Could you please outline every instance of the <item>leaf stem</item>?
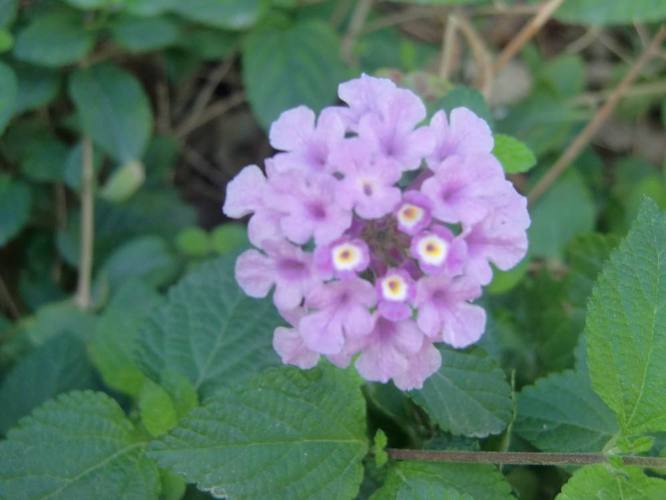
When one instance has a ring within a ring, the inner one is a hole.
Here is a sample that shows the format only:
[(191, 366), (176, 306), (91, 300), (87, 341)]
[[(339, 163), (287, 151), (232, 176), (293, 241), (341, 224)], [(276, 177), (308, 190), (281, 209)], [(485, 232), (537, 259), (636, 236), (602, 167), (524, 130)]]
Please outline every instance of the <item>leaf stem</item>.
[[(537, 465), (541, 466), (558, 465), (581, 465), (605, 463), (610, 463), (609, 456), (599, 453), (568, 453), (546, 452), (506, 452), (484, 451), (452, 451), (401, 449), (387, 449), (387, 452), (392, 459), (399, 460), (409, 460), (439, 462), (466, 463), (480, 463), (510, 465)], [(622, 456), (617, 456), (622, 460), (624, 465), (633, 465), (653, 468), (666, 469), (666, 458), (629, 455)]]
[(91, 285), (93, 258), (94, 228), (94, 190), (93, 147), (90, 137), (84, 137), (82, 147), (81, 204), (80, 254), (79, 259), (79, 272), (77, 289), (75, 301), (80, 308), (85, 310), (91, 306)]

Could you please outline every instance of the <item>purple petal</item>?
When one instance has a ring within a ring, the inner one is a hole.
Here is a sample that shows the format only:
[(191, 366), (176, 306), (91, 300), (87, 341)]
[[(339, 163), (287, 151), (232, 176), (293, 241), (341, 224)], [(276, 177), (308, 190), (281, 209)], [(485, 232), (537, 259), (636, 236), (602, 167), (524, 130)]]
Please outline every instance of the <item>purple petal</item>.
[(308, 349), (304, 343), (300, 335), (296, 329), (281, 327), (275, 328), (273, 339), (273, 347), (280, 357), (283, 363), (294, 365), (302, 369), (308, 369), (314, 367), (318, 362), (321, 355)]
[(258, 298), (262, 298), (266, 296), (272, 286), (275, 282), (276, 276), (275, 270), (272, 260), (255, 250), (247, 250), (238, 257), (235, 267), (235, 276), (239, 285), (244, 292), (251, 297)]
[(266, 180), (261, 170), (255, 165), (250, 165), (245, 167), (227, 184), (225, 200), (223, 208), (224, 214), (232, 218), (239, 218), (255, 211), (262, 206), (262, 192), (266, 184)]
[(272, 125), (269, 132), (269, 140), (271, 145), (276, 149), (284, 151), (291, 151), (303, 147), (314, 131), (315, 119), (315, 113), (310, 109), (305, 106), (300, 106), (283, 112), (277, 120)]

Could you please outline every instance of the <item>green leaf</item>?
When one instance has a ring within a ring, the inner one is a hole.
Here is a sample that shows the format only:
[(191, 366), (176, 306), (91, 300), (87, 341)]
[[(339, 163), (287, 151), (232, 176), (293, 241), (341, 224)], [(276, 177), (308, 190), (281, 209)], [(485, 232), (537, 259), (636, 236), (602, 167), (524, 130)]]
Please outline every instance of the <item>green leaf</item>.
[(193, 227), (185, 229), (178, 234), (176, 238), (176, 244), (179, 251), (185, 255), (193, 257), (202, 257), (207, 255), (210, 251), (210, 239), (208, 233), (204, 230), (198, 227)]
[(372, 451), (374, 455), (375, 459), (375, 463), (376, 467), (382, 467), (388, 462), (389, 458), (386, 448), (388, 442), (388, 438), (382, 429), (378, 429), (373, 440), (373, 446)]
[(0, 174), (0, 247), (4, 246), (20, 232), (23, 227), (27, 224), (30, 213), (32, 201), (31, 193), (29, 187), (24, 183), (20, 181), (14, 180), (7, 174)]
[(641, 470), (636, 468), (624, 467), (620, 470), (614, 471), (603, 465), (590, 465), (578, 469), (564, 486), (561, 492), (555, 499), (560, 500), (602, 499), (615, 500), (657, 500), (666, 498), (666, 480), (646, 476)]
[(21, 163), (21, 170), (24, 175), (37, 182), (55, 182), (64, 179), (64, 170), (69, 152), (68, 148), (64, 143), (53, 136), (50, 135), (41, 140), (37, 139), (32, 142), (32, 147), (26, 151)]
[(279, 363), (272, 347), (273, 330), (283, 323), (270, 299), (257, 300), (247, 297), (236, 284), (234, 274), (235, 256), (228, 256), (203, 264), (170, 289), (167, 303), (152, 314), (141, 329), (139, 359), (147, 375), (159, 382), (167, 371), (175, 371), (187, 377), (198, 391), (205, 397), (256, 373), (265, 367)]
[(358, 491), (363, 472), (361, 461), (368, 450), (365, 407), (358, 380), (353, 374), (330, 367), (322, 367), (307, 371), (284, 367), (267, 371), (253, 380), (224, 392), (201, 407), (194, 410), (169, 434), (152, 444), (149, 453), (161, 466), (178, 473), (200, 488), (220, 497), (239, 498), (340, 499), (353, 498)]
[(181, 34), (178, 24), (168, 18), (162, 17), (153, 17), (141, 18), (129, 16), (123, 16), (113, 21), (110, 27), (113, 38), (117, 44), (131, 52), (137, 53), (161, 49), (171, 45), (177, 42)]
[(15, 20), (18, 9), (18, 0), (0, 0), (0, 28), (5, 28), (10, 26)]
[(336, 97), (337, 85), (345, 77), (345, 69), (339, 57), (340, 47), (338, 37), (329, 25), (315, 21), (305, 21), (285, 28), (275, 27), (265, 27), (252, 31), (245, 41), (243, 48), (243, 78), (252, 108), (260, 123), (266, 128), (285, 110), (300, 105), (306, 105), (317, 111), (323, 107), (334, 102)]
[(12, 48), (14, 44), (14, 39), (11, 33), (4, 29), (0, 28), (0, 53), (6, 52)]
[(8, 440), (0, 443), (0, 498), (46, 498), (68, 500), (99, 498), (158, 498), (159, 478), (156, 466), (144, 456), (145, 444), (134, 439), (135, 430), (117, 403), (105, 394), (88, 391), (68, 393), (46, 403), (38, 408), (29, 416), (21, 420), (18, 427), (9, 432)]
[(8, 66), (0, 62), (0, 136), (4, 131), (6, 126), (14, 113), (18, 91), (18, 83), (17, 78), (13, 70)]
[(126, 242), (111, 255), (102, 268), (102, 272), (108, 280), (109, 285), (113, 291), (118, 288), (129, 279), (136, 278), (153, 287), (158, 287), (171, 281), (178, 272), (179, 264), (165, 241), (157, 236), (144, 236)]
[(94, 330), (89, 346), (91, 358), (94, 364), (99, 371), (105, 384), (115, 390), (120, 391), (131, 396), (137, 396), (142, 386), (145, 377), (133, 358), (136, 347), (139, 326), (146, 317), (161, 301), (161, 297), (155, 292), (153, 288), (141, 281), (130, 279), (116, 293), (100, 318)]
[(604, 0), (578, 0), (574, 2), (565, 2), (556, 12), (555, 17), (566, 22), (588, 24), (598, 26), (602, 25), (629, 24), (636, 22), (656, 22), (666, 18), (666, 3), (660, 0), (633, 0), (629, 2), (608, 2)]
[(237, 223), (227, 223), (217, 227), (210, 232), (210, 241), (213, 251), (221, 255), (236, 251), (248, 245), (247, 230), (245, 226)]
[(136, 77), (118, 67), (110, 64), (104, 64), (85, 69), (78, 70), (71, 76), (69, 90), (71, 96), (81, 117), (84, 129), (98, 146), (121, 164), (141, 159), (149, 140), (152, 128), (152, 116), (149, 101)]
[(428, 109), (433, 113), (441, 109), (448, 113), (453, 109), (457, 107), (467, 107), (486, 121), (492, 128), (493, 124), (493, 116), (482, 94), (476, 90), (465, 86), (456, 86), (440, 99), (428, 105)]
[[(83, 143), (80, 142), (71, 147), (66, 158), (64, 167), (63, 176), (65, 183), (68, 187), (79, 192), (80, 188), (82, 175), (83, 149)], [(103, 157), (98, 148), (93, 148), (93, 169), (96, 176), (102, 165)]]
[(74, 7), (85, 10), (92, 10), (111, 7), (115, 6), (119, 6), (125, 2), (125, 0), (63, 0), (68, 4)]
[(207, 28), (198, 25), (193, 29), (187, 31), (185, 35), (181, 36), (178, 41), (178, 45), (190, 52), (195, 56), (204, 60), (220, 60), (226, 58), (236, 46), (238, 42), (238, 35), (234, 32), (217, 29)]
[(554, 374), (540, 380), (533, 386), (524, 387), (518, 398), (517, 420), (514, 425), (514, 431), (539, 449), (545, 451), (584, 452), (600, 452), (618, 429), (614, 415), (592, 390), (587, 374), (568, 371), (560, 374)]
[(36, 109), (47, 105), (57, 96), (60, 90), (60, 77), (57, 72), (49, 69), (28, 65), (16, 64), (15, 69), (18, 80), (18, 94), (16, 98), (15, 112), (18, 114), (27, 111)]
[(171, 10), (189, 19), (200, 23), (218, 28), (240, 30), (248, 28), (254, 25), (263, 13), (267, 3), (265, 0), (227, 0), (223, 1), (215, 0), (190, 0), (186, 2), (178, 2), (173, 5)]
[(536, 158), (528, 146), (516, 139), (510, 136), (502, 134), (496, 134), (494, 138), (495, 142), (493, 153), (501, 163), (506, 173), (516, 173), (525, 172), (532, 168), (536, 163)]
[(180, 0), (123, 0), (127, 12), (140, 16), (144, 16), (148, 17), (163, 14), (180, 2)]
[(653, 201), (646, 198), (627, 237), (613, 253), (603, 270), (590, 299), (586, 323), (588, 362), (593, 388), (616, 414), (622, 431), (628, 436), (653, 431), (666, 431), (666, 380), (663, 370), (666, 359), (666, 254), (666, 215), (658, 209)]
[(14, 55), (19, 60), (43, 66), (57, 67), (75, 63), (84, 58), (93, 47), (94, 37), (92, 33), (84, 28), (84, 22), (82, 17), (73, 13), (65, 12), (55, 12), (35, 17), (31, 23), (17, 34), (14, 50)]
[(392, 464), (384, 486), (372, 496), (372, 500), (451, 499), (503, 500), (512, 498), (510, 486), (496, 468), (490, 465), (481, 465), (433, 463), (403, 461)]
[(113, 172), (99, 192), (99, 196), (107, 201), (116, 202), (121, 202), (126, 200), (132, 196), (143, 184), (146, 176), (144, 166), (140, 161), (132, 160), (120, 166)]
[(592, 196), (581, 175), (577, 171), (572, 170), (557, 181), (541, 199), (536, 203), (531, 212), (532, 222), (528, 232), (530, 247), (529, 252), (531, 256), (562, 259), (565, 247), (572, 238), (578, 234), (593, 231), (596, 215), (596, 209)]
[(0, 415), (0, 434), (4, 434), (22, 417), (47, 400), (61, 393), (76, 389), (85, 389), (94, 387), (93, 371), (88, 361), (84, 343), (73, 334), (62, 334), (53, 338), (20, 360), (7, 375), (0, 387), (0, 408), (4, 408)]
[(138, 405), (142, 423), (151, 436), (156, 437), (166, 433), (176, 425), (178, 421), (178, 416), (173, 402), (167, 391), (157, 384), (147, 379), (146, 378), (139, 394)]
[(442, 367), (426, 381), (422, 389), (410, 393), (416, 403), (423, 407), (426, 411), (442, 429), (457, 435), (480, 437), (502, 433), (512, 416), (512, 406), (511, 389), (506, 380), (503, 372), (494, 359), (486, 356), (462, 352), (447, 348), (440, 348), (442, 355)]

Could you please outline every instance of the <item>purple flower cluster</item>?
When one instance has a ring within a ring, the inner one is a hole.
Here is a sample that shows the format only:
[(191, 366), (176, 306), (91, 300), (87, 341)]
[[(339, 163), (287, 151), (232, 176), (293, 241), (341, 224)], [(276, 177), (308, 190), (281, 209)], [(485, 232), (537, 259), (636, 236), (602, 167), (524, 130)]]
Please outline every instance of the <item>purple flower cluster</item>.
[(315, 366), (322, 355), (342, 368), (355, 359), (356, 370), (368, 381), (393, 382), (403, 390), (418, 388), (442, 365), (439, 351), (432, 345), (440, 341), (460, 349), (477, 341), (484, 331), (486, 318), (483, 308), (473, 304), (492, 277), (491, 263), (501, 270), (509, 270), (524, 257), (527, 247), (526, 230), (530, 223), (525, 200), (506, 179), (502, 167), (491, 152), (495, 141), (486, 122), (466, 108), (454, 108), (448, 116), (439, 110), (427, 125), (425, 105), (413, 92), (395, 86), (390, 80), (364, 76), (339, 85), (339, 96), (348, 106), (325, 108), (318, 117), (304, 105), (284, 112), (271, 127), (269, 139), (277, 154), (266, 160), (266, 175), (255, 165), (246, 166), (228, 185), (223, 213), (236, 219), (251, 214), (248, 227), (250, 241), (257, 249), (248, 250), (238, 258), (235, 278), (248, 296), (263, 298), (274, 288), (273, 301), (290, 326), (275, 329), (273, 344), (282, 361), (305, 369)]

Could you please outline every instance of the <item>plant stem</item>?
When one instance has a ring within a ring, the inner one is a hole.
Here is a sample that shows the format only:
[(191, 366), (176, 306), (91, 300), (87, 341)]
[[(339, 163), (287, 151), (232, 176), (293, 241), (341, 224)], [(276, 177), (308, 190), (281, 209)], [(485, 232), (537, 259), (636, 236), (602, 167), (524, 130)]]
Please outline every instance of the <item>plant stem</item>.
[(93, 146), (89, 137), (83, 137), (81, 189), (81, 218), (80, 241), (79, 272), (77, 289), (75, 301), (80, 308), (86, 310), (91, 306), (91, 287), (94, 235), (94, 191)]
[(666, 26), (662, 26), (649, 45), (630, 69), (626, 75), (609, 96), (607, 100), (590, 121), (530, 192), (528, 196), (528, 202), (533, 203), (540, 198), (569, 166), (591, 139), (596, 132), (609, 116), (625, 93), (629, 90), (633, 82), (638, 76), (642, 68), (658, 50), (661, 44), (666, 37)]
[[(503, 452), (481, 451), (451, 451), (429, 450), (397, 449), (387, 449), (387, 452), (392, 459), (399, 460), (409, 460), (439, 462), (466, 463), (482, 463), (512, 465), (539, 465), (543, 466), (554, 465), (581, 465), (605, 463), (609, 463), (609, 456), (599, 453), (560, 453), (538, 452)], [(617, 457), (622, 459), (624, 465), (632, 465), (655, 468), (666, 468), (666, 458), (628, 455)]]
[(349, 25), (347, 32), (344, 37), (341, 44), (341, 53), (344, 60), (349, 63), (353, 63), (353, 47), (356, 39), (362, 32), (367, 18), (372, 6), (373, 0), (357, 0)]

